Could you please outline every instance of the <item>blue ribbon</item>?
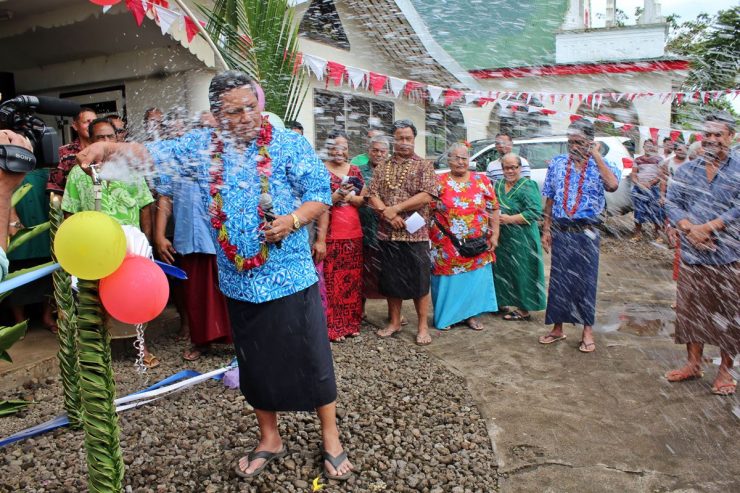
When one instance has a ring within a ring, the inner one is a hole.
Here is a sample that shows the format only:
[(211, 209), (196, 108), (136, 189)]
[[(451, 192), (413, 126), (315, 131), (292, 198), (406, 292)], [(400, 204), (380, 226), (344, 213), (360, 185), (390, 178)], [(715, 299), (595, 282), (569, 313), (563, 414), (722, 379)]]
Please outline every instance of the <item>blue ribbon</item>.
[[(16, 433), (4, 439), (0, 440), (0, 448), (4, 447), (15, 442), (36, 436), (61, 427), (67, 426), (70, 423), (66, 413), (48, 421)], [(183, 370), (154, 384), (147, 388), (129, 395), (133, 395), (152, 390), (171, 384), (177, 381), (201, 375), (199, 372), (192, 370)]]
[(6, 281), (0, 282), (0, 293), (4, 293), (18, 287), (34, 281), (40, 278), (52, 273), (60, 267), (60, 263), (56, 263), (27, 273), (26, 273)]

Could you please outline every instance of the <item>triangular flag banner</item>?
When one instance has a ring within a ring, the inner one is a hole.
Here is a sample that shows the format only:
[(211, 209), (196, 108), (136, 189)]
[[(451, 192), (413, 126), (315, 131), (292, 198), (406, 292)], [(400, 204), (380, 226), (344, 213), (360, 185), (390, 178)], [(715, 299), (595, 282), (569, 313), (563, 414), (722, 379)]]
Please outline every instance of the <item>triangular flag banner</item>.
[(159, 24), (162, 34), (164, 35), (168, 33), (171, 26), (177, 18), (178, 16), (176, 13), (169, 10), (164, 9), (158, 6), (155, 6), (156, 13), (159, 20)]
[(628, 133), (630, 131), (634, 128), (634, 125), (632, 124), (623, 124), (622, 128), (622, 132), (624, 133)]
[(344, 77), (345, 70), (345, 66), (337, 62), (329, 61), (327, 63), (327, 85), (330, 80), (337, 86), (341, 85), (342, 80)]
[(623, 127), (624, 125), (623, 123), (619, 122), (613, 122), (612, 124), (615, 129), (619, 129)]
[(528, 113), (540, 113), (541, 108), (540, 107), (532, 106), (528, 106), (527, 109)]
[(482, 107), (489, 103), (493, 103), (496, 99), (491, 97), (480, 97), (477, 102), (478, 106)]
[(678, 105), (682, 104), (684, 93), (677, 93), (676, 96), (676, 102)]
[(412, 81), (408, 81), (406, 84), (404, 91), (404, 94), (408, 97), (413, 91), (417, 91), (423, 88), (424, 84), (418, 82)]
[(441, 87), (429, 85), (427, 89), (429, 93), (430, 99), (433, 103), (437, 103), (441, 95), (443, 90)]
[(96, 5), (103, 6), (107, 6), (109, 7), (121, 2), (121, 0), (90, 0), (90, 2)]
[(110, 5), (106, 5), (108, 6), (103, 6), (102, 10), (103, 14), (105, 14), (113, 7)]
[(463, 96), (463, 93), (460, 91), (452, 89), (446, 89), (444, 97), (444, 106), (448, 106), (455, 102)]
[(346, 67), (347, 72), (349, 81), (352, 88), (356, 89), (363, 84), (367, 71), (358, 68), (350, 67)]
[(408, 81), (406, 79), (402, 79), (394, 77), (389, 77), (389, 84), (392, 92), (394, 96), (398, 97), (404, 89)]
[(658, 137), (659, 129), (657, 128), (651, 127), (649, 130), (652, 140), (657, 144), (658, 142)]
[(190, 43), (198, 32), (199, 32), (199, 28), (195, 21), (188, 16), (184, 17), (187, 41)]
[(683, 134), (684, 142), (685, 143), (688, 145), (690, 142), (690, 140), (692, 133), (691, 131), (683, 131), (682, 134)]
[(542, 114), (550, 116), (550, 115), (554, 115), (558, 112), (555, 110), (544, 108), (540, 108), (539, 110)]
[(369, 86), (370, 88), (377, 96), (384, 87), (387, 81), (388, 77), (384, 75), (375, 73), (370, 71), (369, 76)]
[(303, 64), (303, 56), (302, 52), (295, 52), (294, 65), (293, 69), (292, 74), (295, 75)]
[(681, 134), (681, 132), (676, 130), (672, 130), (670, 133), (670, 138), (672, 142), (676, 142), (676, 141), (679, 137)]
[(143, 20), (145, 16), (145, 10), (141, 0), (126, 0), (126, 6), (129, 11), (131, 11), (135, 18), (136, 22), (139, 27), (142, 25)]
[(312, 55), (304, 54), (304, 60), (310, 71), (314, 73), (318, 80), (323, 80), (326, 67), (327, 63), (327, 60), (317, 57)]
[(574, 101), (574, 94), (571, 93), (569, 96), (569, 109), (571, 109)]
[(466, 104), (469, 104), (476, 100), (479, 97), (477, 93), (473, 92), (466, 92), (465, 95), (465, 100)]
[(573, 114), (569, 117), (571, 123), (573, 123), (582, 118), (582, 116), (581, 115)]

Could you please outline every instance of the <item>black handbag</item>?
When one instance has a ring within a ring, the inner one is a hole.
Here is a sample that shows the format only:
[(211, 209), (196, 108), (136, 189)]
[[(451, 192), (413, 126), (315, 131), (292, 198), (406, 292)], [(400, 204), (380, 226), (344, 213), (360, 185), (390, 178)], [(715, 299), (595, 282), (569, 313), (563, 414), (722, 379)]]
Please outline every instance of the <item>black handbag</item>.
[(465, 239), (461, 241), (454, 235), (441, 225), (437, 219), (436, 214), (432, 216), (435, 223), (443, 234), (449, 238), (460, 255), (467, 258), (474, 258), (488, 250), (489, 248), (487, 240), (485, 236)]

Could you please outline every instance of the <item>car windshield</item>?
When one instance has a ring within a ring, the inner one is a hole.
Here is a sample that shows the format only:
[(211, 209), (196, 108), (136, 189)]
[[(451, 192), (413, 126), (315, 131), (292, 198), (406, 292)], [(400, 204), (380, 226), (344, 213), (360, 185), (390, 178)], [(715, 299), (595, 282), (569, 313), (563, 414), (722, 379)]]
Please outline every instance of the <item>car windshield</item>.
[(531, 169), (546, 169), (549, 165), (551, 159), (556, 156), (563, 153), (565, 148), (565, 143), (557, 141), (555, 142), (541, 142), (521, 144), (514, 143), (514, 152), (518, 154), (529, 162)]

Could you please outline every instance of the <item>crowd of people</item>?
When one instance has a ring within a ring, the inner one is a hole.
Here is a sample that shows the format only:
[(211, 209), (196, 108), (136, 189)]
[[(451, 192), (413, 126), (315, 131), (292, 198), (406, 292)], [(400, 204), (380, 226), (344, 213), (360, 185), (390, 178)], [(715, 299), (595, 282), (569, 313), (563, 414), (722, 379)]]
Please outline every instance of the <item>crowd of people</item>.
[[(193, 344), (182, 356), (194, 361), (215, 342), (234, 342), (239, 363), (241, 390), (256, 411), (261, 434), (257, 447), (235, 465), (237, 475), (252, 477), (286, 453), (277, 428), (277, 411), (316, 410), (322, 423), (324, 465), (330, 478), (347, 479), (353, 468), (340, 444), (335, 421), (336, 389), (330, 344), (359, 335), (367, 299), (387, 300), (387, 325), (376, 332), (379, 338), (393, 337), (408, 323), (401, 315), (403, 300), (412, 300), (416, 311), (416, 344), (431, 344), (429, 314), (440, 332), (461, 324), (477, 332), (485, 328), (479, 317), (492, 312), (511, 322), (530, 320), (532, 312), (545, 310), (545, 323), (554, 327), (538, 339), (544, 346), (565, 340), (564, 323), (582, 325), (578, 350), (588, 354), (597, 350), (594, 336), (601, 221), (606, 193), (618, 189), (621, 170), (603, 158), (593, 125), (583, 118), (568, 126), (567, 153), (551, 159), (542, 191), (530, 178), (528, 162), (512, 152), (511, 135), (497, 135), (498, 157), (484, 174), (471, 171), (468, 145), (456, 144), (449, 150), (449, 172), (436, 174), (431, 163), (415, 153), (417, 129), (410, 120), (398, 120), (388, 129), (369, 129), (367, 150), (353, 158), (347, 135), (337, 129), (328, 136), (324, 163), (302, 135), (303, 127), (295, 121), (286, 125), (262, 115), (265, 100), (260, 86), (241, 72), (228, 71), (213, 78), (209, 94), (211, 112), (201, 114), (189, 125), (175, 119), (168, 124), (163, 112), (153, 108), (145, 114), (146, 137), (141, 143), (130, 142), (121, 121), (83, 109), (72, 124), (78, 139), (61, 149), (61, 165), (49, 174), (47, 190), (63, 194), (62, 208), (68, 214), (95, 208), (94, 185), (102, 186), (101, 210), (124, 224), (141, 228), (162, 261), (181, 265), (189, 279), (172, 289), (181, 315), (183, 335)], [(740, 177), (737, 156), (730, 151), (736, 124), (730, 115), (721, 112), (706, 118), (701, 144), (693, 150), (681, 142), (663, 141), (664, 155), (659, 157), (657, 143), (647, 140), (632, 172), (636, 238), (647, 222), (679, 243), (676, 343), (688, 345), (688, 365), (665, 375), (672, 383), (700, 377), (703, 344), (719, 345), (723, 360), (711, 391), (723, 395), (734, 394), (736, 384), (729, 371), (740, 346), (738, 302), (740, 259), (738, 224)], [(101, 179), (106, 164), (118, 158), (153, 164), (152, 174), (121, 181)], [(545, 282), (543, 252), (551, 253), (550, 286)], [(147, 351), (146, 363), (153, 368), (159, 361)]]

